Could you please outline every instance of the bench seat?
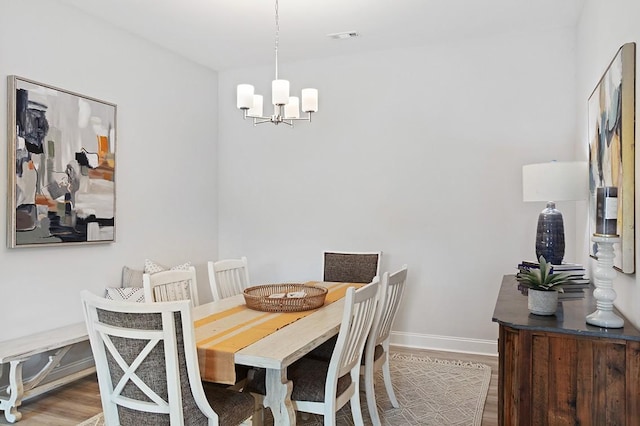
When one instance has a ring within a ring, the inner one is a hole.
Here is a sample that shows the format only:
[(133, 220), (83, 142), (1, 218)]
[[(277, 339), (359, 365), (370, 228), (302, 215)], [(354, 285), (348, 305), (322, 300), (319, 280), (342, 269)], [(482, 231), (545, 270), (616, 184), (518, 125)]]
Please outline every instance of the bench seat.
[[(12, 423), (20, 420), (22, 416), (17, 409), (23, 401), (88, 375), (95, 372), (95, 366), (88, 367), (76, 372), (42, 384), (45, 378), (59, 366), (63, 358), (73, 345), (88, 340), (88, 336), (85, 323), (82, 322), (26, 336), (0, 342), (0, 377), (5, 367), (9, 363), (9, 384), (6, 392), (0, 393), (0, 409), (4, 410), (6, 420)], [(48, 362), (34, 375), (24, 382), (22, 375), (22, 365), (31, 358), (49, 351), (56, 351), (49, 356)], [(8, 397), (1, 396), (8, 393)]]

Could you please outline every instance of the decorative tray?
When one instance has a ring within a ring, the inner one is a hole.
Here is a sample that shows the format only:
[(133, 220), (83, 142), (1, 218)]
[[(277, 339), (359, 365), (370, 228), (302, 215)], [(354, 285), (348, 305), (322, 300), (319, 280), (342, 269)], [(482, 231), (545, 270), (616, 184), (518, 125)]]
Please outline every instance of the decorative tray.
[(323, 305), (327, 294), (327, 289), (323, 287), (319, 286), (296, 283), (285, 283), (283, 284), (272, 284), (255, 286), (245, 289), (243, 293), (247, 306), (252, 309), (261, 311), (272, 312), (297, 312), (315, 309)]

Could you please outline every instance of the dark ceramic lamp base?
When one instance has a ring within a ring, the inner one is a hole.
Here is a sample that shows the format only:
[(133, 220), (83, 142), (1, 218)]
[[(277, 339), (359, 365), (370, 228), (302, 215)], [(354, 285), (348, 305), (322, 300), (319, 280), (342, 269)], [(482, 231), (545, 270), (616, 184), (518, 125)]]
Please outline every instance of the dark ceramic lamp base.
[(537, 227), (536, 244), (536, 256), (538, 260), (542, 255), (547, 262), (558, 265), (562, 263), (565, 250), (565, 242), (563, 220), (561, 212), (556, 209), (554, 202), (548, 202), (546, 207), (539, 215)]

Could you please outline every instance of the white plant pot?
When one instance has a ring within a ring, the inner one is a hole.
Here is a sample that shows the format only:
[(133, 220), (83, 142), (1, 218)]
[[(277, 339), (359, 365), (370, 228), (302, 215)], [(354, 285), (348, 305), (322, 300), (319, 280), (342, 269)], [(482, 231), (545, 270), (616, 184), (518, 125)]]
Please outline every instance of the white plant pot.
[(528, 308), (530, 312), (536, 315), (544, 315), (548, 316), (556, 313), (558, 302), (558, 291), (542, 291), (529, 288), (528, 291)]

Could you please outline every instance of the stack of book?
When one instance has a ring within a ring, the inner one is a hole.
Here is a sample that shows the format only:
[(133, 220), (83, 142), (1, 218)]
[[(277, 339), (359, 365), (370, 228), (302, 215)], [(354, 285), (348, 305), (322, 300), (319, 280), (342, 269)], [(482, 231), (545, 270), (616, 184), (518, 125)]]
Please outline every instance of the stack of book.
[[(570, 275), (568, 283), (562, 285), (564, 292), (559, 294), (559, 300), (576, 299), (584, 298), (585, 293), (585, 289), (589, 289), (590, 278), (585, 277), (586, 270), (584, 269), (583, 265), (575, 263), (563, 263), (559, 265), (551, 265), (551, 273), (565, 273)], [(518, 272), (516, 276), (518, 278), (521, 272), (527, 271), (533, 269), (539, 269), (540, 265), (539, 262), (533, 261), (523, 261), (518, 264)]]

